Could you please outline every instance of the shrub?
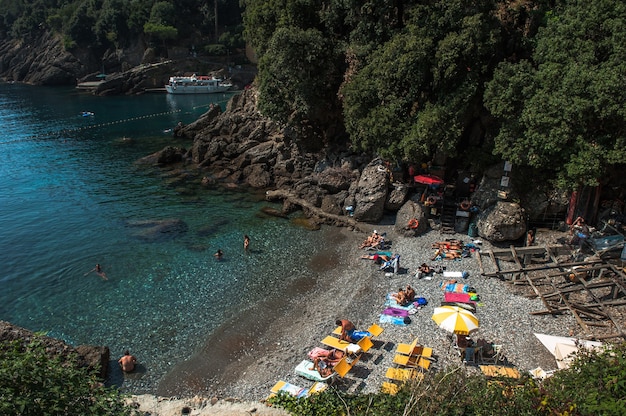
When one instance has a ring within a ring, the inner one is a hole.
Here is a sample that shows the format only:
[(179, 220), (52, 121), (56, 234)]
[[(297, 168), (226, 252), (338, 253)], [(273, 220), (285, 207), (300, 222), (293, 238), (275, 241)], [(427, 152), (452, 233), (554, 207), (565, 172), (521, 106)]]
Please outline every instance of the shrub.
[(77, 365), (75, 355), (71, 355), (69, 359), (49, 354), (40, 338), (36, 337), (28, 344), (24, 345), (18, 341), (4, 342), (0, 345), (0, 414), (7, 415), (35, 416), (72, 415), (132, 415), (132, 409), (124, 404), (122, 398), (116, 390), (104, 387), (98, 380), (95, 373)]

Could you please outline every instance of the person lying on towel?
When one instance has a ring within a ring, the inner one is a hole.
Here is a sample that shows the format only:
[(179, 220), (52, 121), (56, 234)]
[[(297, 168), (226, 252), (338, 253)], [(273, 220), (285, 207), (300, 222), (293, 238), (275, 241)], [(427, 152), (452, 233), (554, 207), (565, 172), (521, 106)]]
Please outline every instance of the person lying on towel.
[(332, 364), (328, 361), (325, 359), (321, 357), (316, 357), (313, 362), (313, 367), (308, 369), (317, 371), (320, 375), (322, 377), (327, 377), (331, 375), (333, 370), (332, 369)]
[(397, 293), (392, 294), (391, 297), (401, 306), (406, 306), (412, 303), (415, 299), (416, 294), (413, 288), (409, 285), (407, 285), (406, 289), (399, 288)]

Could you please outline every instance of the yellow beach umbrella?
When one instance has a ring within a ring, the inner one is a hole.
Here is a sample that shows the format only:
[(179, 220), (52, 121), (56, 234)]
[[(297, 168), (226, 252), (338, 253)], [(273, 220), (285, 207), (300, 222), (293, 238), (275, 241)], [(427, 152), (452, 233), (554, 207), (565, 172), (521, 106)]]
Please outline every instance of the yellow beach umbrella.
[(468, 335), (479, 327), (479, 320), (473, 313), (465, 309), (454, 306), (443, 306), (435, 308), (432, 318), (438, 325), (440, 327), (454, 334)]

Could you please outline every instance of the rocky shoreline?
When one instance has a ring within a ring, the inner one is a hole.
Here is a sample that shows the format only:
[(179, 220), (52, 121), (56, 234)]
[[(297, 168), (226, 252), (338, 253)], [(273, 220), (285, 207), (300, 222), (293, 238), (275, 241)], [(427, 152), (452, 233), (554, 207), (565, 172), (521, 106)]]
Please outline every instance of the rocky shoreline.
[[(516, 294), (513, 286), (500, 280), (481, 276), (479, 266), (475, 256), (458, 260), (431, 261), (433, 243), (451, 238), (468, 243), (472, 240), (466, 235), (457, 234), (449, 235), (433, 230), (417, 238), (407, 238), (394, 234), (393, 225), (375, 225), (379, 232), (385, 232), (392, 241), (392, 250), (401, 255), (401, 266), (408, 269), (406, 273), (388, 276), (369, 260), (359, 258), (365, 252), (357, 248), (364, 235), (347, 229), (339, 229), (333, 242), (337, 257), (321, 271), (310, 289), (301, 295), (289, 300), (289, 306), (283, 309), (283, 314), (264, 330), (256, 340), (256, 346), (236, 357), (225, 367), (222, 374), (214, 374), (211, 383), (195, 391), (188, 390), (185, 396), (228, 398), (231, 402), (246, 401), (236, 405), (237, 409), (255, 407), (259, 411), (264, 408), (262, 403), (275, 383), (280, 379), (306, 388), (313, 383), (296, 375), (293, 370), (312, 348), (322, 346), (320, 341), (334, 329), (336, 318), (348, 318), (362, 328), (378, 322), (387, 294), (407, 284), (412, 284), (418, 295), (427, 299), (429, 303), (412, 316), (412, 322), (405, 326), (381, 324), (385, 330), (376, 340), (375, 345), (359, 362), (345, 378), (333, 386), (339, 390), (351, 393), (374, 393), (379, 391), (387, 368), (391, 366), (395, 349), (398, 343), (410, 343), (416, 336), (423, 345), (432, 347), (437, 360), (429, 371), (439, 371), (453, 367), (462, 367), (469, 373), (479, 373), (476, 365), (463, 365), (460, 358), (451, 347), (448, 333), (437, 327), (431, 318), (434, 308), (440, 305), (444, 295), (439, 285), (444, 279), (441, 274), (434, 274), (431, 280), (415, 278), (415, 271), (421, 263), (444, 265), (448, 271), (466, 271), (470, 276), (462, 282), (475, 287), (481, 299), (476, 313), (480, 320), (480, 329), (471, 336), (504, 345), (506, 360), (523, 372), (539, 367), (549, 371), (557, 368), (553, 357), (534, 336), (534, 332), (565, 336), (576, 330), (575, 318), (567, 315), (557, 317), (529, 315), (530, 311), (541, 309), (541, 301)], [(196, 398), (197, 404), (191, 414), (213, 414), (207, 400)], [(537, 244), (554, 244), (559, 234), (538, 232)], [(148, 396), (152, 407), (150, 414), (163, 416), (177, 413), (159, 412), (152, 396)], [(491, 247), (488, 242), (482, 242), (483, 251)], [(160, 399), (171, 407), (171, 399)], [(143, 400), (135, 397), (137, 404)], [(327, 259), (316, 259), (323, 263)]]

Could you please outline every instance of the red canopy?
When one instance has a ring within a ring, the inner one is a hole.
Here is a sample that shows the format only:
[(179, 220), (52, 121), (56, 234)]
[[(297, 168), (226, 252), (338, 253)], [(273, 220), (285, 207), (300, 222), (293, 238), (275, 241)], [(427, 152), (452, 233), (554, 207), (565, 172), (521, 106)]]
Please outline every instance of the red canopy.
[(444, 183), (443, 179), (437, 176), (428, 174), (420, 174), (422, 175), (418, 175), (414, 176), (414, 181), (417, 183), (428, 185), (440, 185)]

